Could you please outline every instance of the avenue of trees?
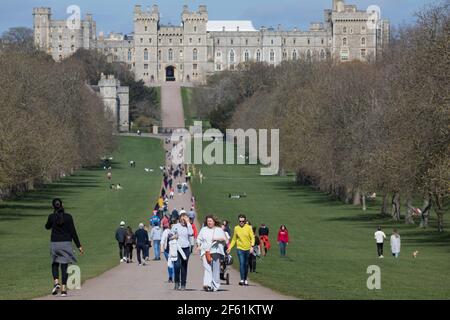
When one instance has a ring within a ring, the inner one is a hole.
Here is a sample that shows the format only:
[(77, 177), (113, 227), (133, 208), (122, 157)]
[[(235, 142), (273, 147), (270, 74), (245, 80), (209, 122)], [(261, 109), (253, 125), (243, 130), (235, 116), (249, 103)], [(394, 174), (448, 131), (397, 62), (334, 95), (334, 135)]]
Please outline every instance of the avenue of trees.
[(87, 76), (80, 61), (68, 60), (56, 64), (47, 54), (36, 51), (29, 45), (33, 36), (23, 28), (17, 28), (6, 33), (2, 38), (2, 45), (0, 52), (0, 199), (9, 197), (19, 192), (31, 189), (38, 184), (50, 182), (72, 173), (75, 169), (85, 166), (98, 165), (101, 157), (106, 156), (115, 147), (114, 126), (111, 115), (105, 114), (105, 109), (101, 100), (86, 84)]
[[(419, 12), (415, 23), (397, 30), (383, 56), (372, 63), (352, 62), (348, 63), (292, 61), (287, 61), (276, 67), (260, 64), (241, 65), (238, 72), (225, 72), (210, 78), (208, 85), (195, 91), (193, 99), (198, 114), (210, 119), (212, 125), (222, 130), (226, 128), (280, 128), (281, 165), (283, 169), (297, 172), (298, 183), (309, 184), (343, 201), (366, 207), (366, 198), (374, 193), (382, 199), (381, 214), (390, 214), (394, 220), (400, 220), (402, 214), (407, 224), (419, 219), (422, 226), (426, 228), (431, 212), (436, 213), (438, 230), (443, 231), (444, 212), (449, 208), (450, 183), (450, 0), (444, 0), (430, 5)], [(422, 214), (417, 214), (416, 207), (420, 207)]]

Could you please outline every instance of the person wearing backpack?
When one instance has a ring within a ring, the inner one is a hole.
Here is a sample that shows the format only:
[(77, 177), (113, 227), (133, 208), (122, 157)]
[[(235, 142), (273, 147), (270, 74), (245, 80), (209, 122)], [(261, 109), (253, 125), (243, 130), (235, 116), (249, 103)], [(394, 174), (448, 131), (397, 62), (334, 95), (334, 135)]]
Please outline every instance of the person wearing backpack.
[(161, 221), (159, 215), (158, 216), (158, 211), (153, 211), (153, 215), (150, 219), (150, 225), (153, 226), (157, 225), (159, 226)]

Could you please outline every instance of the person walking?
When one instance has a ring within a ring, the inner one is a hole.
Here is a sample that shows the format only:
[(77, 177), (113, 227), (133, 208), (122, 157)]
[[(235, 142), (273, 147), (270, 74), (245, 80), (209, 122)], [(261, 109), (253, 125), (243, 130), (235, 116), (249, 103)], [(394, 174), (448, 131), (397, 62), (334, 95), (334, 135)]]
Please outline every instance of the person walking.
[(280, 249), (280, 253), (281, 257), (285, 257), (286, 255), (286, 249), (289, 242), (289, 235), (288, 230), (285, 225), (281, 225), (277, 236), (277, 241), (279, 245)]
[(390, 239), (391, 250), (392, 254), (395, 258), (398, 258), (400, 253), (401, 241), (400, 236), (397, 229), (394, 229)]
[(125, 248), (126, 262), (128, 263), (132, 263), (133, 249), (134, 244), (135, 246), (135, 237), (131, 227), (127, 227), (127, 230), (125, 238)]
[(220, 281), (221, 261), (225, 254), (224, 247), (227, 241), (226, 236), (221, 227), (220, 221), (215, 217), (209, 214), (205, 219), (204, 226), (200, 231), (197, 238), (197, 251), (200, 250), (200, 254), (203, 264), (204, 270), (203, 285), (204, 291), (218, 291), (220, 287)]
[(139, 266), (144, 265), (145, 265), (145, 261), (143, 262), (142, 263), (141, 257), (143, 256), (144, 260), (145, 258), (145, 253), (146, 247), (148, 244), (149, 240), (147, 231), (144, 230), (144, 225), (145, 224), (141, 223), (139, 225), (139, 229), (135, 232), (136, 246), (136, 251), (138, 263)]
[(271, 245), (269, 239), (269, 229), (263, 222), (260, 227), (258, 231), (260, 242), (262, 244), (260, 245), (264, 247), (263, 254), (263, 256), (266, 256), (269, 249), (270, 249)]
[(116, 230), (115, 237), (118, 243), (119, 248), (119, 252), (120, 262), (126, 262), (125, 247), (125, 239), (127, 231), (126, 232), (125, 226), (125, 222), (121, 220), (119, 228)]
[(178, 220), (180, 215), (177, 209), (175, 208), (174, 208), (171, 213), (171, 217), (170, 217), (172, 221), (176, 221)]
[(247, 220), (245, 215), (241, 214), (238, 217), (239, 225), (234, 228), (233, 236), (230, 244), (227, 250), (228, 255), (232, 248), (237, 244), (237, 252), (239, 260), (240, 268), (240, 280), (239, 285), (244, 285), (248, 286), (248, 282), (247, 278), (248, 274), (248, 264), (249, 256), (253, 251), (253, 247), (255, 244), (255, 236), (252, 229), (250, 225), (247, 224)]
[(160, 257), (160, 245), (162, 236), (162, 232), (163, 232), (159, 224), (154, 224), (150, 232), (150, 238), (153, 243), (154, 253), (154, 260), (161, 260)]
[(190, 248), (189, 237), (193, 235), (193, 230), (186, 213), (182, 213), (179, 218), (179, 222), (173, 225), (172, 228), (173, 238), (177, 240), (178, 252), (178, 258), (175, 262), (174, 268), (175, 274), (175, 285), (174, 289), (184, 291), (186, 288), (187, 279), (188, 263), (189, 258), (190, 254)]
[(383, 253), (383, 248), (384, 240), (386, 239), (386, 235), (385, 234), (382, 230), (381, 226), (378, 226), (377, 230), (374, 235), (374, 239), (376, 240), (378, 257), (380, 258), (384, 258)]
[(188, 215), (190, 223), (192, 227), (193, 231), (193, 236), (189, 237), (190, 243), (190, 252), (193, 253), (193, 251), (196, 241), (197, 238), (199, 233), (196, 226), (194, 222), (194, 219), (190, 218), (189, 215)]
[[(75, 244), (82, 256), (84, 252), (74, 224), (73, 218), (70, 214), (65, 212), (61, 198), (52, 200), (53, 213), (49, 215), (45, 227), (47, 230), (51, 230), (51, 239), (50, 250), (52, 261), (52, 274), (54, 282), (52, 292), (53, 295), (57, 295), (60, 289), (61, 291), (61, 296), (67, 296), (67, 288), (66, 288), (68, 277), (67, 268), (68, 270), (68, 264), (77, 262), (77, 261), (73, 253), (72, 240)], [(60, 285), (59, 278), (59, 269), (61, 269), (62, 281), (62, 286)]]
[[(260, 257), (261, 253), (261, 242), (259, 238), (257, 237), (255, 237), (255, 244), (253, 247), (253, 251), (249, 256), (249, 263), (248, 268), (249, 266), (249, 272), (253, 273), (257, 271), (256, 270), (257, 257)], [(256, 227), (251, 228), (256, 235)]]
[(163, 224), (163, 230), (164, 228), (161, 238), (161, 251), (164, 255), (168, 264), (168, 281), (169, 283), (173, 283), (174, 279), (174, 269), (173, 265), (169, 266), (169, 249), (170, 249), (169, 245), (170, 239), (173, 235), (171, 231), (172, 226), (172, 222), (168, 220), (168, 224), (166, 225)]
[(146, 224), (144, 227), (145, 232), (147, 232), (149, 240), (145, 245), (144, 254), (144, 261), (149, 261), (149, 254), (151, 246), (150, 235), (150, 231), (148, 226)]

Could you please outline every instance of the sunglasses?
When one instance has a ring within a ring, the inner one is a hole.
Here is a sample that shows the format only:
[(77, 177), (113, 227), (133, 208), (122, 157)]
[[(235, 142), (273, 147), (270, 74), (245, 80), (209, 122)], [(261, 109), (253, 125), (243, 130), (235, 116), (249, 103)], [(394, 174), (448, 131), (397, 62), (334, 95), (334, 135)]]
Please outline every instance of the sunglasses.
[(245, 223), (245, 220), (240, 220), (239, 223)]

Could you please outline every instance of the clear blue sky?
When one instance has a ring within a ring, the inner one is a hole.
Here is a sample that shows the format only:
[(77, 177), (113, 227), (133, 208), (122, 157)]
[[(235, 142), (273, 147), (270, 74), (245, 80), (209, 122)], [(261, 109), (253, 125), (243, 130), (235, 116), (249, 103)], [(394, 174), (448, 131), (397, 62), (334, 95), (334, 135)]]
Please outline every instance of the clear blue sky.
[[(133, 28), (132, 15), (134, 4), (140, 4), (144, 6), (159, 5), (162, 16), (162, 23), (166, 24), (170, 22), (174, 25), (179, 25), (182, 6), (187, 3), (191, 10), (197, 9), (200, 4), (208, 5), (209, 20), (224, 20), (241, 19), (252, 20), (255, 27), (266, 26), (276, 27), (280, 23), (285, 30), (297, 27), (304, 29), (308, 28), (310, 22), (323, 20), (323, 10), (331, 7), (332, 0), (161, 0), (157, 1), (147, 0), (0, 0), (1, 7), (0, 16), (0, 33), (11, 27), (20, 26), (32, 27), (32, 8), (41, 6), (52, 7), (53, 19), (62, 19), (67, 17), (66, 8), (70, 5), (78, 5), (81, 9), (83, 15), (88, 12), (93, 14), (97, 24), (97, 31), (131, 33)], [(346, 0), (346, 4), (356, 4), (361, 9), (365, 9), (370, 5), (375, 4), (381, 7), (382, 16), (389, 19), (393, 25), (397, 25), (413, 21), (413, 13), (434, 0)]]

